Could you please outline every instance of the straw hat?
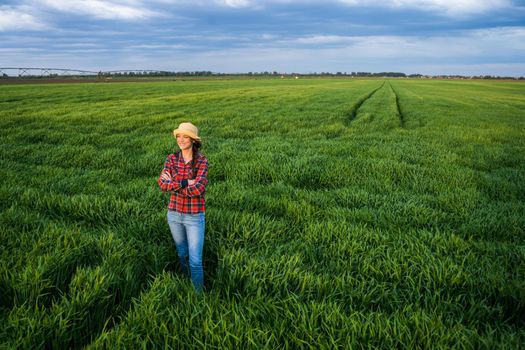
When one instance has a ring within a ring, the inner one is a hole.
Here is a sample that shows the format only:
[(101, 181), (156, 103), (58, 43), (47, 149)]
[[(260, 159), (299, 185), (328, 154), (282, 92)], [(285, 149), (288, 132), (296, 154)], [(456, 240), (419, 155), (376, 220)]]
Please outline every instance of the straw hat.
[(173, 132), (174, 137), (178, 136), (176, 135), (178, 134), (182, 134), (188, 136), (193, 139), (197, 141), (201, 141), (200, 137), (198, 135), (198, 128), (191, 123), (189, 122), (183, 122)]

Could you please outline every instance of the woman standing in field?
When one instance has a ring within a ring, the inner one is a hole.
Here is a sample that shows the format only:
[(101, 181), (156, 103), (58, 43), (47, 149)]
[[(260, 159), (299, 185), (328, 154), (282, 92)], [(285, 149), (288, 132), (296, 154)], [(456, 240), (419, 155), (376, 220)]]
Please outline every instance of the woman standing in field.
[(177, 153), (168, 155), (158, 181), (157, 181), (162, 191), (171, 193), (168, 209), (167, 219), (176, 247), (182, 271), (187, 275), (191, 276), (192, 283), (197, 291), (202, 291), (204, 283), (202, 260), (205, 226), (205, 187), (207, 183), (208, 160), (198, 151), (202, 144), (196, 127), (191, 123), (182, 123), (172, 132), (180, 149)]

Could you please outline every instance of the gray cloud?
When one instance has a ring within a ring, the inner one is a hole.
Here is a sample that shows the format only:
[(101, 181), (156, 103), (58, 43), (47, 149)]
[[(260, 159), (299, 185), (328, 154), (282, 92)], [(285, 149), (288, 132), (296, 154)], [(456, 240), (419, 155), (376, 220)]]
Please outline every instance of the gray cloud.
[[(320, 0), (270, 0), (266, 1), (244, 0), (159, 0), (145, 1), (131, 0), (91, 1), (69, 0), (25, 0), (20, 6), (0, 6), (0, 30), (5, 33), (0, 42), (1, 66), (40, 65), (91, 70), (140, 69), (187, 70), (210, 70), (218, 72), (279, 71), (285, 72), (358, 71), (402, 71), (407, 73), (446, 74), (447, 68), (456, 74), (482, 74), (481, 69), (491, 70), (485, 74), (504, 75), (524, 75), (522, 60), (525, 55), (525, 25), (522, 20), (513, 20), (514, 26), (483, 28), (486, 16), (476, 21), (450, 20), (439, 17), (439, 28), (411, 23), (409, 29), (399, 29), (399, 21), (389, 21), (391, 16), (400, 14), (400, 22), (436, 20), (437, 16), (393, 10), (363, 12), (362, 21), (355, 21), (353, 6), (365, 6), (381, 8), (418, 8), (426, 6), (425, 11), (440, 9), (444, 12), (463, 13), (503, 8), (510, 5), (509, 1), (433, 0), (399, 0), (395, 1), (361, 0), (327, 0), (322, 4), (334, 7), (326, 12), (319, 11)], [(287, 8), (297, 4), (315, 4), (302, 12), (299, 7)], [(513, 11), (508, 18), (517, 18)], [(273, 12), (270, 6), (279, 4)]]
[(48, 25), (45, 21), (31, 13), (31, 8), (26, 6), (0, 6), (0, 31), (27, 31), (49, 29)]
[(111, 0), (107, 1), (97, 0), (82, 1), (84, 0), (40, 0), (35, 2), (48, 7), (59, 11), (81, 15), (85, 15), (100, 19), (127, 20), (139, 20), (162, 16), (161, 12), (154, 11), (148, 8), (145, 3), (139, 1)]

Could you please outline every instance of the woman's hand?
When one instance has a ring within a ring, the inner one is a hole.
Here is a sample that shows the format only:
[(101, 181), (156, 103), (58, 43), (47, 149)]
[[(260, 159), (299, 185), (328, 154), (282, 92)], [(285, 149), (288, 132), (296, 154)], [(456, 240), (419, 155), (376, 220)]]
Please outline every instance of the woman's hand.
[[(161, 174), (160, 179), (164, 181), (171, 182), (173, 181), (173, 179), (171, 175), (168, 171), (163, 171)], [(197, 182), (196, 181), (195, 179), (188, 179), (188, 186), (193, 185)]]
[(161, 180), (171, 182), (172, 180), (171, 174), (169, 172), (165, 171), (161, 174), (161, 177), (160, 175)]

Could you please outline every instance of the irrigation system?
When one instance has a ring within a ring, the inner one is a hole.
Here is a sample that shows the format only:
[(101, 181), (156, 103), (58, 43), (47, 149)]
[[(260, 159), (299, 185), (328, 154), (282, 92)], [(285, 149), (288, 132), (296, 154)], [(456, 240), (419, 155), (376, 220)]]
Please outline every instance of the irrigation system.
[(145, 74), (158, 73), (163, 72), (158, 70), (124, 70), (102, 71), (93, 71), (72, 69), (56, 68), (27, 67), (26, 67), (0, 67), (0, 77), (4, 76), (33, 77), (60, 76), (83, 76), (90, 75), (88, 76), (99, 75), (108, 76), (116, 74)]

